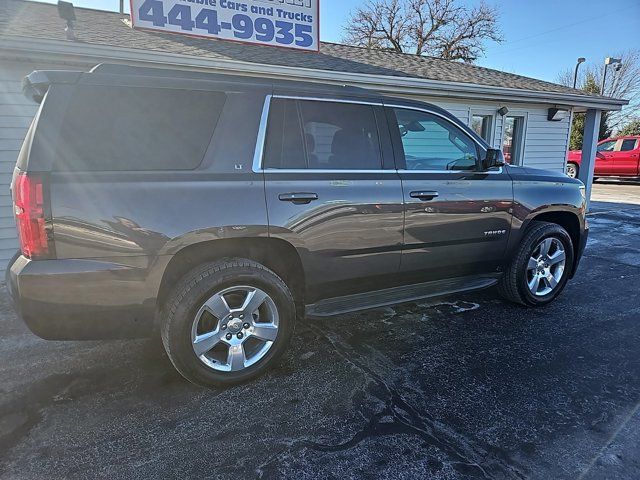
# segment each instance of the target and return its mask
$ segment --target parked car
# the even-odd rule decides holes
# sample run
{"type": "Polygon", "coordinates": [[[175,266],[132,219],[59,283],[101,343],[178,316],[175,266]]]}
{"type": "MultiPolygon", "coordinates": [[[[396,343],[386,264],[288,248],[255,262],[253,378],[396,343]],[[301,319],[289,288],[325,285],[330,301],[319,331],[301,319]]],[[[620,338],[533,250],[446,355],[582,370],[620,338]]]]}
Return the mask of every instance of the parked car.
{"type": "Polygon", "coordinates": [[[21,249],[7,269],[7,284],[19,315],[33,332],[45,339],[90,339],[152,334],[157,331],[175,368],[190,381],[203,385],[227,385],[254,378],[274,363],[293,339],[296,319],[330,316],[496,285],[504,299],[528,306],[543,306],[556,299],[576,270],[588,235],[582,182],[550,171],[504,165],[500,151],[494,150],[449,112],[430,104],[381,96],[375,92],[347,87],[101,64],[90,72],[35,71],[25,79],[25,93],[42,103],[21,150],[13,177],[12,189],[21,249]]]}
{"type": "MultiPolygon", "coordinates": [[[[640,136],[623,136],[603,140],[598,142],[594,174],[595,177],[640,177],[640,136]]],[[[569,151],[567,159],[567,175],[573,178],[577,178],[581,163],[581,159],[582,151],[569,151]]]]}

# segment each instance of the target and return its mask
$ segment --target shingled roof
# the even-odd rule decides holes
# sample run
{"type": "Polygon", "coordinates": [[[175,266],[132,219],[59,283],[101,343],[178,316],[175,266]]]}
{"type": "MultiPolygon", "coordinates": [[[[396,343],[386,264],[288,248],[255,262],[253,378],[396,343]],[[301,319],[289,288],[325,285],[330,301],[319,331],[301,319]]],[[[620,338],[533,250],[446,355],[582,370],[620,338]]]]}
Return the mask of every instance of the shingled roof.
{"type": "MultiPolygon", "coordinates": [[[[527,90],[531,91],[586,96],[585,92],[544,81],[482,67],[430,57],[363,48],[325,42],[321,42],[319,53],[205,39],[172,34],[131,29],[117,13],[76,7],[77,20],[75,30],[78,43],[127,48],[224,60],[232,60],[252,63],[394,77],[399,77],[527,90]]],[[[64,21],[59,18],[55,5],[19,0],[0,0],[0,8],[5,4],[5,14],[0,13],[0,36],[25,37],[65,41],[64,21]]]]}

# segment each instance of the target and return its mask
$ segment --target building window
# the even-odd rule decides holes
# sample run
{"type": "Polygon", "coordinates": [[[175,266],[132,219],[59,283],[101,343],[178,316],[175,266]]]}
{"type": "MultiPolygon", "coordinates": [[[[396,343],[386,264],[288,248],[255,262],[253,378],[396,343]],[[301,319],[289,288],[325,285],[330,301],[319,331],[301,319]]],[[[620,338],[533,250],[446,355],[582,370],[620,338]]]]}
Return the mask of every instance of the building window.
{"type": "Polygon", "coordinates": [[[522,165],[522,153],[524,145],[524,117],[520,116],[506,116],[504,119],[504,124],[503,128],[504,132],[503,137],[503,152],[505,160],[508,164],[518,165],[522,165]]]}
{"type": "Polygon", "coordinates": [[[493,117],[490,115],[473,115],[471,125],[472,129],[482,138],[488,143],[491,144],[491,140],[492,124],[493,117]]]}

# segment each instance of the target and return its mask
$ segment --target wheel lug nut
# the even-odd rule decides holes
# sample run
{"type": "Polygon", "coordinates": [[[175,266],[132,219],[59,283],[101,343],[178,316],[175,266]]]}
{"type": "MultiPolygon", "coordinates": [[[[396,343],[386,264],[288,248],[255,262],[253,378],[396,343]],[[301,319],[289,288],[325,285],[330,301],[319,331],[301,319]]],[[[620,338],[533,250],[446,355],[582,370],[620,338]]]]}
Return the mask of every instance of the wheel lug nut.
{"type": "Polygon", "coordinates": [[[222,324],[221,329],[224,330],[228,327],[227,326],[226,324],[222,324]]]}
{"type": "Polygon", "coordinates": [[[246,322],[243,325],[244,329],[248,329],[250,326],[250,324],[246,322]]]}
{"type": "Polygon", "coordinates": [[[242,334],[244,333],[240,332],[237,334],[237,338],[240,339],[242,339],[244,335],[242,334]]]}
{"type": "Polygon", "coordinates": [[[244,317],[243,313],[242,315],[241,313],[239,316],[240,319],[243,319],[244,317]]]}
{"type": "Polygon", "coordinates": [[[231,340],[232,336],[232,334],[231,333],[227,333],[226,335],[226,339],[229,340],[231,340]]]}

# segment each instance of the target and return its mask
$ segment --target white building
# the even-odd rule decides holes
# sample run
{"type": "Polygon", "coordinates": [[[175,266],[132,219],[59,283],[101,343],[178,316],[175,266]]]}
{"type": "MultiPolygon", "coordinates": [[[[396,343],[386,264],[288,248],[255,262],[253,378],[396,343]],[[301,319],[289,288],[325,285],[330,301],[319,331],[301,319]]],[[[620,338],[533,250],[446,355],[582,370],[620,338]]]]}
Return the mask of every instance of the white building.
{"type": "Polygon", "coordinates": [[[620,110],[626,101],[591,95],[556,84],[480,67],[433,58],[326,43],[322,43],[319,53],[194,38],[177,35],[133,30],[128,24],[128,16],[110,12],[76,8],[75,40],[67,40],[64,20],[60,19],[55,5],[19,0],[0,0],[0,271],[18,248],[9,191],[9,183],[19,149],[37,106],[21,94],[21,79],[35,69],[89,69],[99,63],[105,62],[190,69],[347,84],[376,90],[390,95],[410,97],[442,106],[473,127],[495,147],[502,148],[513,164],[564,171],[569,140],[571,117],[575,112],[587,112],[583,166],[580,176],[587,185],[591,184],[598,124],[601,110],[620,110]],[[551,114],[558,110],[561,120],[551,120],[551,114]]]}

